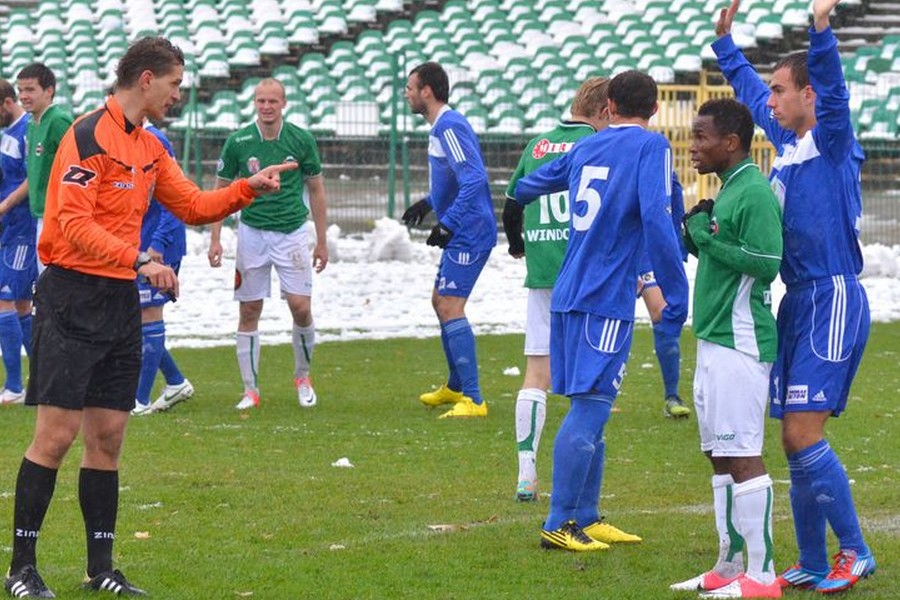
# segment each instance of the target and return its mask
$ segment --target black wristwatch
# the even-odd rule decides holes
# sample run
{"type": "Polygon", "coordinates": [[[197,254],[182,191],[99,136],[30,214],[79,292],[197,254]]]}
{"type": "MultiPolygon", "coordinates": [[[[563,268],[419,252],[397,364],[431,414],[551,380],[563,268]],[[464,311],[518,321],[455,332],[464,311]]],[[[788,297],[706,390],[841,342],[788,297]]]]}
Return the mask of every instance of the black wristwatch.
{"type": "Polygon", "coordinates": [[[136,259],[133,265],[133,270],[138,271],[140,267],[153,261],[151,257],[147,252],[142,251],[138,254],[136,259]]]}

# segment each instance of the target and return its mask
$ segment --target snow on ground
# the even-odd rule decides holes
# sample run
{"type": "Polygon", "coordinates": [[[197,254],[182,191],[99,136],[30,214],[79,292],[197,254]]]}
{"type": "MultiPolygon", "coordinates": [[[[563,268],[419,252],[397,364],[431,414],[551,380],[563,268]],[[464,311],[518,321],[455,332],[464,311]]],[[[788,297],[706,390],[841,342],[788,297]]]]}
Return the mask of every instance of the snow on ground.
{"type": "MultiPolygon", "coordinates": [[[[329,230],[330,263],[322,273],[314,276],[313,311],[320,341],[437,336],[440,332],[429,300],[441,251],[424,245],[424,238],[411,237],[399,222],[384,218],[378,221],[373,232],[360,237],[341,237],[336,225],[329,230]]],[[[232,298],[235,240],[233,231],[226,228],[221,232],[225,255],[222,268],[210,268],[207,261],[208,233],[188,229],[188,253],[181,266],[181,296],[176,304],[166,307],[167,338],[169,347],[205,347],[232,344],[237,322],[237,304],[232,298]]],[[[467,314],[477,334],[494,333],[516,333],[523,332],[527,293],[523,286],[525,264],[509,256],[506,244],[500,244],[494,250],[467,305],[467,314]]],[[[900,321],[900,246],[871,245],[863,248],[866,264],[863,281],[869,296],[873,321],[900,321]]],[[[291,334],[291,318],[285,302],[279,298],[277,280],[273,274],[273,297],[267,300],[259,323],[263,343],[289,343],[291,334]]],[[[784,292],[783,285],[777,280],[772,290],[776,307],[784,292]]],[[[636,314],[639,321],[649,322],[642,302],[638,301],[636,314]]],[[[687,267],[689,279],[693,280],[696,263],[692,258],[687,267]]]]}

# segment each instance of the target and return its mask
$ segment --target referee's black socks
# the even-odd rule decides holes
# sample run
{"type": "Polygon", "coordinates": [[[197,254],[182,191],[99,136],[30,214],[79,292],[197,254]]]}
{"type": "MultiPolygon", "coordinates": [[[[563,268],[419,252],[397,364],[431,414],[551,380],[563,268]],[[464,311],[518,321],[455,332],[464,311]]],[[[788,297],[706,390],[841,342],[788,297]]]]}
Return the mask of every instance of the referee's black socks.
{"type": "Polygon", "coordinates": [[[14,513],[14,536],[10,572],[15,573],[25,565],[36,565],[36,542],[45,516],[54,492],[57,475],[57,470],[44,467],[23,457],[17,478],[14,513]]]}
{"type": "Polygon", "coordinates": [[[112,549],[115,536],[115,527],[117,516],[119,487],[118,482],[118,471],[111,471],[81,468],[79,479],[79,500],[84,520],[87,540],[87,554],[88,558],[87,573],[90,578],[100,573],[112,570],[112,549]]]}

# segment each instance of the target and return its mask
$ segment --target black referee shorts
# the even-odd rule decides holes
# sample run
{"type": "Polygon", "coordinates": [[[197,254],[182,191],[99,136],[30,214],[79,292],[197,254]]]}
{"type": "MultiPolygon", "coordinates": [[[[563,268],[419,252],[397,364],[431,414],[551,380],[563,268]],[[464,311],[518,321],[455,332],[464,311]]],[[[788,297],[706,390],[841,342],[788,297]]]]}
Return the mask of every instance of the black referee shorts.
{"type": "Polygon", "coordinates": [[[76,410],[86,407],[96,407],[127,411],[133,409],[142,360],[141,312],[137,287],[134,281],[114,279],[82,273],[50,265],[37,281],[34,299],[34,313],[30,377],[27,389],[26,405],[41,404],[76,410]]]}

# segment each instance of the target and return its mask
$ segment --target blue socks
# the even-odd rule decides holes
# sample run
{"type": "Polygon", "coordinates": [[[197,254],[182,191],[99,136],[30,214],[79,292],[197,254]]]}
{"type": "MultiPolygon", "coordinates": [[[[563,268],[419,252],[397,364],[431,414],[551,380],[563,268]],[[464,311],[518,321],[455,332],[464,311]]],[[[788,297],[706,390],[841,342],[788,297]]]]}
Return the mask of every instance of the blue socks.
{"type": "Polygon", "coordinates": [[[13,392],[22,392],[23,386],[21,355],[21,349],[23,345],[23,334],[18,316],[15,311],[0,312],[0,350],[6,371],[6,382],[4,387],[13,392]]]}
{"type": "Polygon", "coordinates": [[[543,527],[547,532],[557,529],[569,520],[576,520],[580,526],[585,526],[598,519],[598,503],[605,457],[603,431],[610,415],[613,399],[597,395],[584,394],[571,397],[571,406],[557,434],[554,445],[553,460],[552,490],[549,513],[543,527]]]}
{"type": "Polygon", "coordinates": [[[582,492],[578,500],[575,515],[575,520],[580,527],[585,527],[600,520],[600,515],[598,505],[605,463],[605,455],[606,443],[602,433],[600,440],[595,443],[595,449],[582,492]]]}
{"type": "Polygon", "coordinates": [[[801,551],[801,565],[810,570],[824,571],[828,570],[824,525],[823,520],[827,519],[839,541],[840,548],[854,550],[859,555],[869,555],[869,549],[863,539],[851,493],[847,474],[835,453],[826,440],[821,440],[815,444],[788,457],[792,478],[791,498],[795,517],[798,545],[801,551]],[[793,505],[796,494],[798,501],[806,503],[806,512],[812,511],[811,515],[798,518],[796,513],[805,511],[793,505]],[[799,467],[805,471],[806,481],[800,476],[797,492],[794,491],[795,471],[799,467]],[[804,550],[810,562],[805,561],[804,550]]]}
{"type": "Polygon", "coordinates": [[[27,354],[30,359],[31,355],[32,324],[32,315],[29,313],[19,316],[19,321],[22,334],[22,342],[27,354]]]}
{"type": "Polygon", "coordinates": [[[821,573],[830,571],[827,552],[826,531],[826,517],[817,504],[810,480],[800,460],[820,444],[817,444],[800,452],[788,456],[791,484],[789,493],[799,552],[799,563],[807,570],[821,573]]]}
{"type": "Polygon", "coordinates": [[[445,322],[441,325],[442,335],[442,340],[446,339],[444,346],[450,368],[450,374],[448,380],[448,388],[456,390],[460,390],[476,404],[482,404],[482,399],[479,386],[475,341],[475,337],[467,318],[463,317],[445,322]],[[460,387],[454,387],[453,383],[457,383],[460,387]]]}
{"type": "Polygon", "coordinates": [[[142,360],[139,383],[136,394],[136,400],[143,405],[149,404],[151,392],[156,378],[156,374],[160,367],[162,357],[165,352],[165,324],[162,320],[142,324],[142,360]]]}
{"type": "Polygon", "coordinates": [[[459,392],[462,386],[458,372],[454,363],[448,343],[446,328],[446,324],[441,324],[441,340],[443,349],[448,365],[448,371],[449,371],[447,387],[452,390],[459,392]]]}
{"type": "Polygon", "coordinates": [[[178,385],[184,382],[185,378],[167,349],[163,346],[163,353],[160,361],[159,368],[163,375],[167,384],[170,385],[178,385]]]}
{"type": "Polygon", "coordinates": [[[665,390],[665,397],[677,396],[680,372],[680,351],[679,336],[663,331],[663,327],[656,325],[652,327],[654,338],[654,348],[659,363],[665,390]]]}

